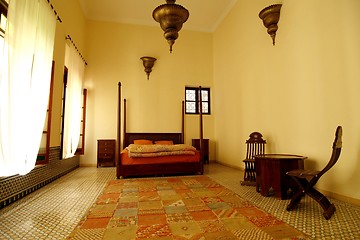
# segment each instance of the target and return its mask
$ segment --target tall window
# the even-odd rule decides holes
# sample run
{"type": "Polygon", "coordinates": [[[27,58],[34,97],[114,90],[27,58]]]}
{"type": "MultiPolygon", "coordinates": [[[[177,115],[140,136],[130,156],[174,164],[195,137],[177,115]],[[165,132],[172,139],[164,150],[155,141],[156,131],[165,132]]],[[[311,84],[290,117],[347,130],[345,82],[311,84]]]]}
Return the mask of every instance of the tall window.
{"type": "Polygon", "coordinates": [[[55,63],[53,60],[52,65],[51,76],[50,89],[48,106],[46,114],[45,124],[44,125],[43,132],[40,145],[38,154],[37,156],[36,165],[39,165],[48,164],[49,160],[50,148],[50,139],[51,129],[52,109],[53,91],[54,77],[54,73],[55,63]]]}
{"type": "Polygon", "coordinates": [[[80,155],[84,155],[85,147],[85,136],[86,118],[86,109],[87,93],[87,89],[83,89],[82,102],[82,110],[81,108],[82,115],[80,125],[80,136],[78,146],[76,151],[75,154],[80,155]]]}
{"type": "Polygon", "coordinates": [[[52,10],[46,1],[11,1],[8,6],[6,18],[6,28],[4,33],[3,21],[5,16],[3,10],[5,5],[3,0],[0,0],[1,15],[1,23],[3,42],[0,53],[0,176],[9,176],[17,174],[23,175],[29,172],[34,168],[41,140],[49,97],[51,73],[52,59],[54,44],[56,23],[56,19],[52,10]]]}
{"type": "MultiPolygon", "coordinates": [[[[80,132],[79,141],[75,154],[78,155],[84,155],[85,147],[85,136],[86,116],[86,109],[87,93],[87,89],[83,89],[81,108],[81,113],[82,113],[81,117],[80,126],[80,132]]],[[[61,129],[61,133],[60,131],[61,137],[61,154],[60,158],[62,159],[64,154],[62,150],[64,149],[64,137],[63,131],[64,133],[65,115],[65,111],[66,93],[66,89],[68,73],[68,70],[65,66],[64,75],[63,95],[62,100],[61,129]]]]}
{"type": "Polygon", "coordinates": [[[82,125],[78,124],[81,122],[83,113],[82,109],[83,99],[83,91],[82,87],[85,67],[85,63],[80,56],[75,48],[75,46],[66,44],[65,59],[64,88],[63,96],[62,123],[62,132],[61,136],[62,140],[62,158],[69,158],[74,156],[79,144],[81,133],[81,129],[82,125]]]}
{"type": "MultiPolygon", "coordinates": [[[[199,87],[185,87],[185,105],[186,103],[185,112],[187,114],[199,114],[200,110],[200,102],[199,104],[200,97],[200,91],[199,87]]],[[[201,88],[202,109],[202,113],[210,115],[210,88],[201,88]]]]}
{"type": "Polygon", "coordinates": [[[8,3],[6,1],[2,0],[0,0],[0,15],[1,13],[0,20],[0,34],[1,40],[0,38],[1,43],[1,46],[0,46],[2,49],[4,38],[6,26],[6,20],[7,15],[8,3]]]}

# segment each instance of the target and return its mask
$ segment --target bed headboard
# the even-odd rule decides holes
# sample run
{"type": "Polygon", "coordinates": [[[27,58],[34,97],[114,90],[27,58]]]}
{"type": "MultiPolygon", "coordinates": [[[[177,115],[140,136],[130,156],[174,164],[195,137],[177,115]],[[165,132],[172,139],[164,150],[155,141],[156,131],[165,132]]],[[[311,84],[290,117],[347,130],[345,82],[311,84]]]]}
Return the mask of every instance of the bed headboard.
{"type": "Polygon", "coordinates": [[[124,136],[123,148],[127,147],[130,144],[134,142],[134,140],[143,139],[155,141],[166,140],[171,140],[175,143],[173,144],[178,144],[182,143],[182,133],[125,133],[124,136]]]}

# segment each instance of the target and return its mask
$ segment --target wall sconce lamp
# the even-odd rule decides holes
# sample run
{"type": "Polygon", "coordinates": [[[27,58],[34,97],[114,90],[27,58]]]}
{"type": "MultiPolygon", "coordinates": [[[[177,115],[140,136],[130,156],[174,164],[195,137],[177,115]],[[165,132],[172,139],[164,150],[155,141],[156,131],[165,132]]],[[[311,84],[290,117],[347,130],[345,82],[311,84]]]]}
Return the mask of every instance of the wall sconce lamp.
{"type": "Polygon", "coordinates": [[[264,26],[267,28],[267,32],[271,37],[273,41],[273,45],[275,45],[275,38],[278,27],[277,23],[278,23],[280,16],[280,12],[282,5],[283,4],[275,4],[267,7],[260,11],[259,16],[263,21],[264,26]]]}
{"type": "Polygon", "coordinates": [[[147,75],[147,79],[149,80],[149,76],[152,70],[152,68],[154,65],[154,63],[157,59],[153,57],[146,56],[139,58],[143,61],[143,65],[145,69],[143,70],[145,71],[147,75]]]}
{"type": "Polygon", "coordinates": [[[172,51],[172,47],[178,37],[178,33],[182,27],[184,22],[186,22],[189,16],[189,11],[182,6],[177,4],[175,4],[176,0],[166,0],[166,4],[163,4],[155,8],[152,15],[155,21],[159,22],[161,27],[164,32],[164,36],[168,43],[170,47],[170,54],[172,51]]]}

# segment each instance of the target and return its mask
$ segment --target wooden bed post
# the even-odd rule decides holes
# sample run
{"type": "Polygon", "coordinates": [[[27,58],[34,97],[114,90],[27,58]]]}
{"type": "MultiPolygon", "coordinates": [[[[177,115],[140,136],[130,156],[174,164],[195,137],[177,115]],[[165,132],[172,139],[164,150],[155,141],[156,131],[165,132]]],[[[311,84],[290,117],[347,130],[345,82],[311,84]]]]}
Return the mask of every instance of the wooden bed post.
{"type": "Polygon", "coordinates": [[[203,121],[202,104],[202,89],[200,85],[199,87],[199,118],[200,124],[199,122],[200,134],[200,153],[201,161],[205,162],[204,161],[203,144],[203,121]]]}
{"type": "Polygon", "coordinates": [[[120,163],[118,162],[122,159],[120,159],[121,145],[121,82],[119,82],[118,85],[118,113],[117,120],[118,118],[117,127],[117,139],[116,154],[115,159],[116,163],[117,175],[118,179],[120,175],[119,167],[118,167],[120,163]]]}
{"type": "MultiPolygon", "coordinates": [[[[124,113],[123,128],[123,144],[126,144],[125,143],[125,138],[127,126],[127,123],[126,118],[127,120],[126,113],[126,99],[124,99],[124,113]]],[[[128,146],[125,146],[123,145],[123,149],[124,148],[128,146]]]]}
{"type": "Polygon", "coordinates": [[[184,145],[185,141],[185,129],[184,131],[185,127],[185,105],[183,100],[182,102],[182,123],[181,138],[181,143],[183,143],[184,145]]]}

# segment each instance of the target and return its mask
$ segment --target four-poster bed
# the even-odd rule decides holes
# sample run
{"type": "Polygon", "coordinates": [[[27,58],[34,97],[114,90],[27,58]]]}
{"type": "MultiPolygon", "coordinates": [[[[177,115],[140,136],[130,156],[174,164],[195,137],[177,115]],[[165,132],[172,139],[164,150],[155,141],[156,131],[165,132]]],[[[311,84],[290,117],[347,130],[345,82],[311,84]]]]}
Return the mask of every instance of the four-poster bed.
{"type": "MultiPolygon", "coordinates": [[[[126,99],[124,99],[123,106],[123,131],[121,131],[121,105],[122,101],[121,92],[121,84],[119,81],[118,86],[118,108],[117,137],[116,172],[117,178],[122,178],[132,176],[166,175],[189,174],[203,174],[203,153],[201,143],[200,146],[200,150],[198,151],[194,148],[194,152],[189,154],[187,150],[192,150],[193,146],[188,146],[184,144],[185,121],[184,119],[185,113],[184,106],[184,102],[182,102],[182,122],[181,133],[151,133],[127,132],[126,125],[126,99]],[[181,150],[181,153],[175,155],[169,154],[163,155],[163,151],[160,156],[134,157],[130,157],[129,149],[149,149],[153,147],[159,149],[165,149],[164,152],[173,151],[171,149],[181,150]],[[139,141],[142,143],[147,142],[155,146],[137,145],[139,141]],[[122,144],[123,148],[121,148],[121,140],[122,144]]],[[[203,136],[203,130],[202,113],[199,114],[200,138],[200,143],[202,142],[203,136]]],[[[152,153],[156,151],[148,150],[152,153]]],[[[200,102],[200,110],[201,106],[201,99],[200,102]]]]}

